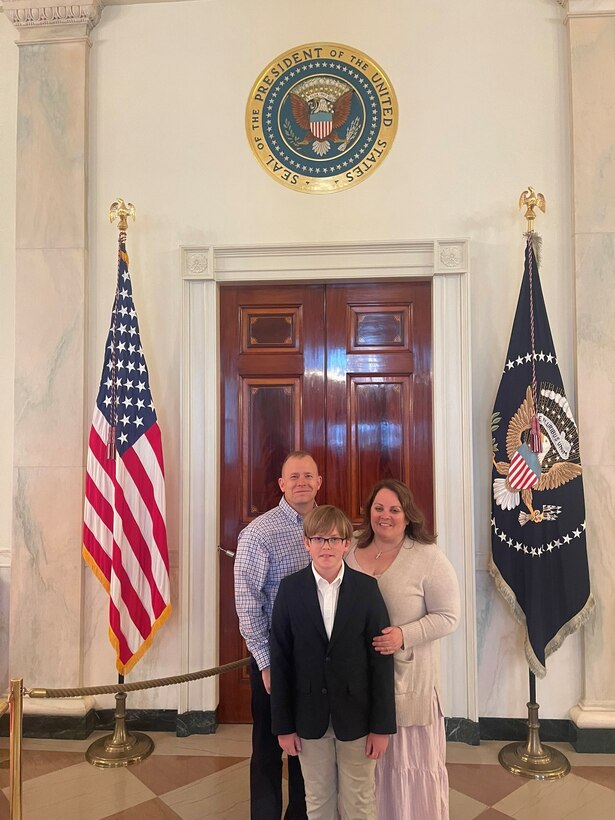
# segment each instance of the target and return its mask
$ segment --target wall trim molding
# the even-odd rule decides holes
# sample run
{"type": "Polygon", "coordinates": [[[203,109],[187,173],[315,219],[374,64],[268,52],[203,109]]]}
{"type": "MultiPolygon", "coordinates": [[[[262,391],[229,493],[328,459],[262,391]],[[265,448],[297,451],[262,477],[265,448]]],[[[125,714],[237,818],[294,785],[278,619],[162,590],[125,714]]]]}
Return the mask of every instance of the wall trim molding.
{"type": "Polygon", "coordinates": [[[591,702],[583,700],[569,710],[570,720],[580,729],[600,729],[611,730],[615,733],[615,703],[608,701],[591,702]]]}
{"type": "MultiPolygon", "coordinates": [[[[219,445],[218,292],[225,284],[363,281],[428,279],[432,281],[434,422],[434,473],[436,522],[440,543],[456,569],[461,589],[463,613],[462,623],[457,632],[442,642],[443,691],[448,712],[477,721],[477,669],[471,421],[470,347],[468,242],[459,238],[410,242],[368,242],[226,246],[181,246],[180,270],[183,281],[181,388],[181,432],[182,474],[180,528],[180,576],[181,669],[185,670],[214,667],[218,662],[218,560],[231,560],[217,551],[219,532],[218,494],[219,472],[219,445]]],[[[216,678],[181,687],[179,712],[216,710],[218,702],[216,678]]]]}
{"type": "Polygon", "coordinates": [[[76,39],[87,39],[91,31],[99,23],[104,5],[104,0],[91,0],[75,4],[50,0],[3,0],[3,11],[21,35],[18,45],[54,42],[70,42],[76,39]]]}
{"type": "Polygon", "coordinates": [[[557,0],[566,13],[566,20],[573,18],[587,18],[615,16],[615,0],[557,0]]]}

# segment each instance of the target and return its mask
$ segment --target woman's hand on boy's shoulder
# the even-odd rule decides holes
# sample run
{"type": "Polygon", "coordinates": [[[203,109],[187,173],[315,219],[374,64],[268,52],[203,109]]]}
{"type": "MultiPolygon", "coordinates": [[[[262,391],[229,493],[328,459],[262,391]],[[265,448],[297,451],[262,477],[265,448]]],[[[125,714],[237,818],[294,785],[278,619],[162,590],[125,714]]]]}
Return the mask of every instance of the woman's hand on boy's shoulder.
{"type": "Polygon", "coordinates": [[[297,756],[301,749],[301,741],[297,733],[290,733],[292,734],[278,735],[278,741],[281,748],[290,756],[297,756]]]}

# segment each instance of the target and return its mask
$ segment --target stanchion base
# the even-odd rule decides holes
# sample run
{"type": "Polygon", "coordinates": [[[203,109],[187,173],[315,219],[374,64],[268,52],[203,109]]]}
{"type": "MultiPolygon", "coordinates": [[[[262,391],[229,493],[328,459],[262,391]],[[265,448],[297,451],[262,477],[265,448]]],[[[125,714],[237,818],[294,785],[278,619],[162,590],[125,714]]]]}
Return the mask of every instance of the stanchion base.
{"type": "Polygon", "coordinates": [[[140,762],[149,756],[154,748],[154,743],[149,736],[139,732],[128,733],[125,743],[112,743],[114,735],[107,735],[100,738],[90,745],[86,752],[86,760],[93,765],[104,768],[109,768],[127,766],[140,762]]]}
{"type": "Polygon", "coordinates": [[[539,746],[543,754],[529,754],[527,743],[516,742],[504,746],[500,751],[498,757],[500,764],[506,769],[514,774],[540,780],[547,780],[561,778],[568,774],[570,770],[570,764],[567,758],[555,748],[545,745],[539,746]]]}

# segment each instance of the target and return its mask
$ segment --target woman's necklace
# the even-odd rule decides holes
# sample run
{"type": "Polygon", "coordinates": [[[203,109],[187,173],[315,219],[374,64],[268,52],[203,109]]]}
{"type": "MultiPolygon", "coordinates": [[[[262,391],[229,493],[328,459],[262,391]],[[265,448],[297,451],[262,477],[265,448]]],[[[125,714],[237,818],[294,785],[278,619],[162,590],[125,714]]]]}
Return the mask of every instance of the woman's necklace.
{"type": "Polygon", "coordinates": [[[378,560],[382,555],[399,549],[402,545],[405,539],[405,534],[404,536],[398,545],[387,549],[379,550],[375,556],[374,560],[378,560]]]}

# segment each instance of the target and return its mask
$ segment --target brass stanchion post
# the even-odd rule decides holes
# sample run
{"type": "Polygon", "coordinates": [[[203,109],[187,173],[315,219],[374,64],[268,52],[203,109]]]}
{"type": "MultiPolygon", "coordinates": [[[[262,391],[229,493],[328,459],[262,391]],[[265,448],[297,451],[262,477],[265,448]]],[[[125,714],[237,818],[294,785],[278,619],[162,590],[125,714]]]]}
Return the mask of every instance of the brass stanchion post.
{"type": "Polygon", "coordinates": [[[123,676],[118,676],[122,690],[118,692],[119,686],[107,685],[66,689],[38,688],[29,689],[25,694],[32,698],[66,698],[87,695],[99,695],[116,693],[115,727],[113,735],[107,735],[93,743],[86,753],[86,759],[95,765],[106,767],[126,766],[140,761],[147,757],[154,748],[154,743],[149,737],[141,733],[127,733],[125,719],[126,692],[190,682],[232,671],[249,664],[249,658],[243,658],[225,665],[206,670],[127,684],[123,684],[123,676]]]}
{"type": "Polygon", "coordinates": [[[127,766],[141,761],[150,755],[155,745],[149,736],[139,732],[129,733],[126,728],[125,721],[125,715],[126,693],[121,692],[116,694],[115,726],[113,735],[107,735],[92,743],[86,752],[86,758],[91,764],[104,768],[127,766]]]}
{"type": "Polygon", "coordinates": [[[10,816],[11,820],[22,820],[22,773],[21,769],[22,753],[23,707],[23,679],[11,679],[10,684],[10,816]]]}

